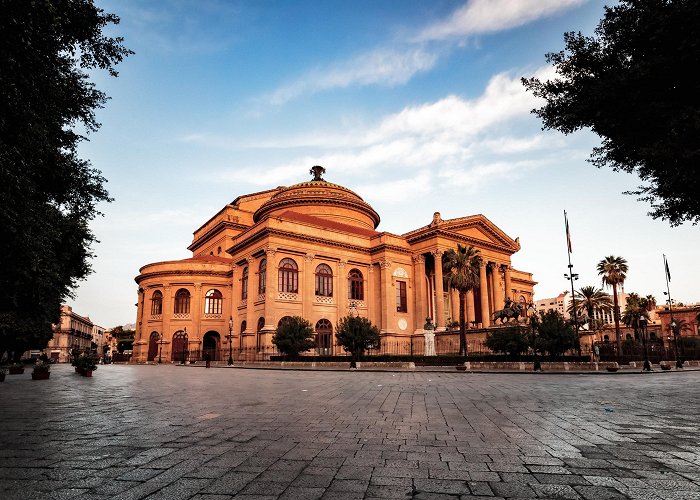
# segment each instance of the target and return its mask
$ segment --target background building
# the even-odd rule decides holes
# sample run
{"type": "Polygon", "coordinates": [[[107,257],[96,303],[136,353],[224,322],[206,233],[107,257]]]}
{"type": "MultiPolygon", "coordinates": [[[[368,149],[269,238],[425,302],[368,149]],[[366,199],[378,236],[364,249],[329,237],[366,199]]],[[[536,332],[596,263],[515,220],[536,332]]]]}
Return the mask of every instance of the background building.
{"type": "Polygon", "coordinates": [[[89,317],[84,317],[74,312],[70,306],[61,305],[61,313],[60,322],[54,326],[54,333],[52,338],[44,351],[50,358],[54,359],[58,362],[69,362],[71,350],[76,349],[89,352],[92,348],[93,330],[94,326],[89,317]]]}
{"type": "Polygon", "coordinates": [[[507,297],[525,306],[532,301],[533,275],[512,268],[511,256],[520,249],[520,242],[509,237],[482,214],[445,220],[437,212],[430,223],[402,235],[376,231],[381,217],[360,196],[345,187],[323,180],[323,168],[313,167],[314,180],[242,196],[227,205],[193,233],[192,258],[147,264],[135,279],[139,287],[133,361],[180,360],[190,351],[209,351],[215,360],[221,348],[228,345],[228,333],[237,352],[270,348],[272,335],[281,319],[288,316],[303,316],[314,326],[320,352],[334,354],[333,330],[339,319],[351,313],[365,316],[381,329],[382,341],[409,342],[411,335],[422,335],[427,317],[434,321],[438,332],[445,330],[449,321],[458,319],[458,294],[446,287],[442,272],[442,254],[460,244],[476,246],[482,257],[479,288],[466,295],[464,307],[470,328],[490,327],[494,311],[501,309],[507,297]]]}

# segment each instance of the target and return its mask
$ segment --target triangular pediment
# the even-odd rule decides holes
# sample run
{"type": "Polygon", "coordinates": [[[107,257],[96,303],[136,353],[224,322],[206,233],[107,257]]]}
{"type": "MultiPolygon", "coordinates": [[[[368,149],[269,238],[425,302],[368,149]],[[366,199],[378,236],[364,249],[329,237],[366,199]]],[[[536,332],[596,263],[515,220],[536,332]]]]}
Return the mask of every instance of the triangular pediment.
{"type": "Polygon", "coordinates": [[[512,253],[516,252],[521,248],[518,239],[514,240],[487,218],[481,214],[454,219],[443,220],[437,215],[431,224],[402,235],[410,242],[415,242],[438,235],[444,238],[449,238],[459,241],[478,243],[512,253]]]}

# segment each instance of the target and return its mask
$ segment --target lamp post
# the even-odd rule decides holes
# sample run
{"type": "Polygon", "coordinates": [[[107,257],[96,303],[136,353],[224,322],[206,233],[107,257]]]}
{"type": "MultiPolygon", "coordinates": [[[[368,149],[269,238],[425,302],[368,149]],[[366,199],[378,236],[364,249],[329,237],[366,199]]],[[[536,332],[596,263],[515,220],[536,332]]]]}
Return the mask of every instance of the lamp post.
{"type": "Polygon", "coordinates": [[[673,333],[674,351],[676,359],[676,369],[682,369],[684,364],[682,356],[679,352],[679,345],[678,325],[673,318],[670,324],[673,333]]]}
{"type": "Polygon", "coordinates": [[[540,362],[538,358],[537,352],[536,339],[536,322],[537,324],[536,315],[537,311],[533,303],[531,303],[528,308],[528,311],[530,315],[531,339],[533,351],[533,372],[542,371],[540,362]]]}
{"type": "Polygon", "coordinates": [[[579,275],[572,272],[573,266],[570,261],[570,254],[569,256],[569,274],[564,274],[566,280],[570,280],[571,284],[572,298],[572,304],[573,320],[574,322],[577,340],[577,346],[578,355],[581,356],[581,351],[579,335],[579,327],[578,322],[576,301],[574,285],[574,281],[579,279],[579,275]]]}
{"type": "Polygon", "coordinates": [[[353,349],[351,353],[351,363],[350,368],[355,370],[356,366],[356,361],[355,357],[357,337],[357,317],[360,315],[354,302],[351,302],[348,314],[351,319],[352,317],[353,344],[353,349]]]}
{"type": "Polygon", "coordinates": [[[647,334],[647,317],[642,316],[638,321],[639,328],[641,332],[643,345],[644,349],[644,360],[643,371],[650,372],[652,370],[648,355],[648,344],[646,336],[647,334]]]}
{"type": "Polygon", "coordinates": [[[159,350],[158,363],[161,364],[162,362],[162,349],[163,337],[163,333],[160,333],[159,336],[159,350]]]}
{"type": "Polygon", "coordinates": [[[232,316],[230,316],[228,324],[229,328],[229,351],[228,366],[232,366],[233,364],[232,351],[232,337],[233,321],[232,316]]]}
{"type": "Polygon", "coordinates": [[[187,333],[187,329],[188,328],[184,327],[184,338],[182,346],[182,351],[181,364],[184,365],[185,363],[185,359],[186,345],[188,341],[187,333]]]}

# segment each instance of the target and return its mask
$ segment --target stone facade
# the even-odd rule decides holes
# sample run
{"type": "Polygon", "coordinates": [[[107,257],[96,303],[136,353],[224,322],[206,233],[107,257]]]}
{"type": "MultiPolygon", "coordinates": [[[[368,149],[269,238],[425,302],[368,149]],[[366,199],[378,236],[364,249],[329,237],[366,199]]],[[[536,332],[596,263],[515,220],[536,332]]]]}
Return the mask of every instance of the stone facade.
{"type": "Polygon", "coordinates": [[[190,247],[192,258],[145,265],[135,279],[139,287],[133,362],[178,361],[178,352],[208,349],[228,349],[229,334],[236,350],[271,347],[271,337],[282,317],[303,316],[316,327],[320,352],[334,354],[332,331],[340,318],[352,313],[366,317],[379,327],[383,339],[408,342],[412,335],[423,335],[426,318],[432,318],[438,332],[445,330],[450,319],[458,319],[458,294],[443,285],[441,260],[444,252],[461,244],[477,247],[483,259],[479,287],[467,295],[465,307],[469,327],[490,327],[493,312],[502,308],[506,298],[525,304],[532,302],[534,281],[531,274],[513,269],[510,257],[521,248],[518,239],[512,239],[481,214],[445,220],[436,212],[431,223],[402,235],[376,231],[381,218],[368,203],[350,189],[322,180],[319,167],[314,167],[314,180],[238,197],[196,230],[190,247]]]}
{"type": "Polygon", "coordinates": [[[83,351],[88,351],[92,349],[93,333],[93,324],[89,317],[84,317],[74,312],[70,306],[62,305],[61,310],[60,322],[54,326],[54,331],[53,336],[44,350],[47,356],[54,359],[58,362],[69,362],[71,349],[77,349],[83,351]]]}

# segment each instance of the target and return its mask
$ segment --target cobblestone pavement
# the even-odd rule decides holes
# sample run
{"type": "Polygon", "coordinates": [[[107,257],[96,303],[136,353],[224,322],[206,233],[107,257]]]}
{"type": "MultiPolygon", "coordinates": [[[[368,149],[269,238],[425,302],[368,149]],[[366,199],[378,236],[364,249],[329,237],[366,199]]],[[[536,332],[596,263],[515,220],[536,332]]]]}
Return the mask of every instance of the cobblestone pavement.
{"type": "Polygon", "coordinates": [[[441,499],[612,499],[685,500],[700,499],[700,372],[609,375],[496,374],[389,372],[305,372],[162,366],[100,366],[91,379],[77,376],[69,365],[54,366],[49,381],[32,381],[28,371],[23,375],[8,375],[0,390],[0,496],[3,500],[44,498],[127,499],[327,498],[332,499],[388,498],[441,499]]]}

